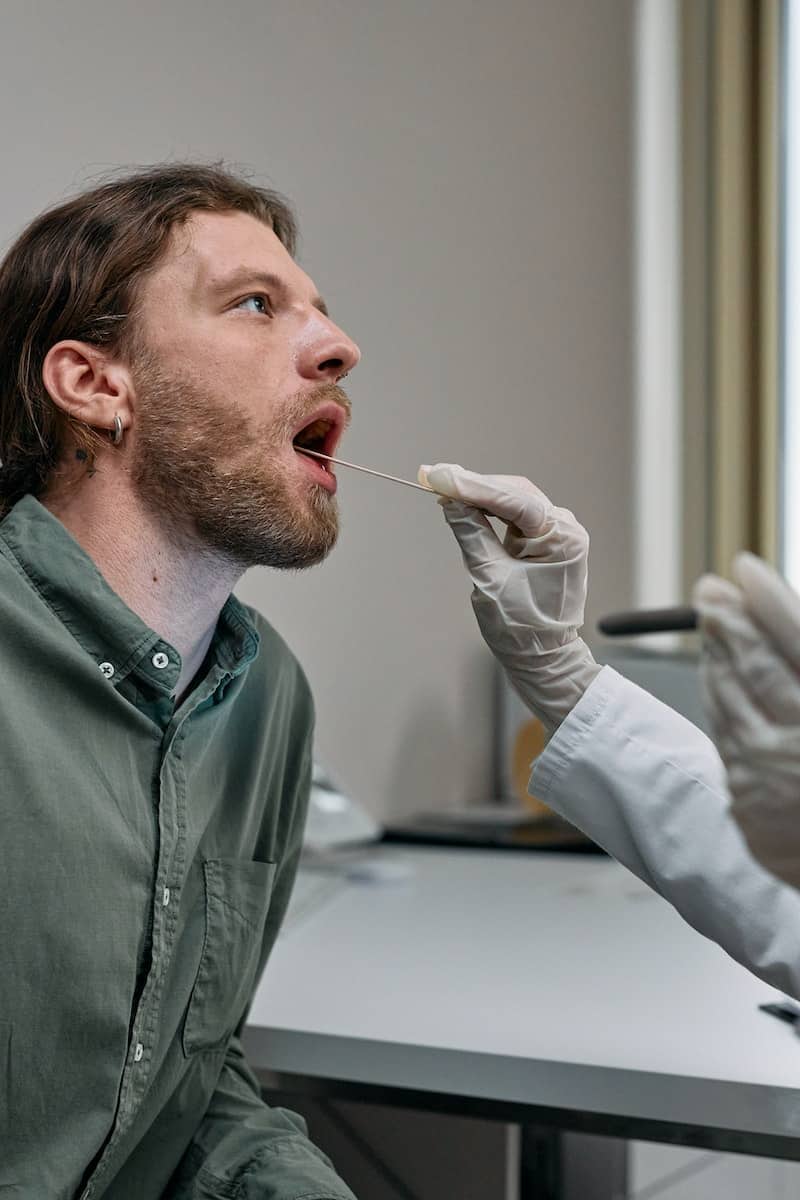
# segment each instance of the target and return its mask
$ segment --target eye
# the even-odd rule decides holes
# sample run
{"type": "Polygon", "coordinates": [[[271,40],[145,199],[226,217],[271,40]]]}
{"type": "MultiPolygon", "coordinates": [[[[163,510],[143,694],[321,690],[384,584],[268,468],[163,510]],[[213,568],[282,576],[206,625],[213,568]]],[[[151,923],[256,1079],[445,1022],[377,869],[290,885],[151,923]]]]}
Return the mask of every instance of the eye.
{"type": "Polygon", "coordinates": [[[269,316],[273,315],[272,305],[269,297],[264,294],[254,294],[244,298],[236,304],[235,308],[243,308],[250,305],[249,311],[260,313],[269,316]]]}

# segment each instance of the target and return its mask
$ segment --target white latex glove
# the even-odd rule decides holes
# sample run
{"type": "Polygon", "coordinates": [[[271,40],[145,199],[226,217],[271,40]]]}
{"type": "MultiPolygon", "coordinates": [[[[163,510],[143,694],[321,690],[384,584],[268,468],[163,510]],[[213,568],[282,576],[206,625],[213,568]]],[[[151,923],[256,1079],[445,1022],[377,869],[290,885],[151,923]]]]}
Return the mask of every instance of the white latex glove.
{"type": "Polygon", "coordinates": [[[554,507],[546,496],[527,478],[477,474],[452,463],[421,467],[417,477],[440,494],[445,516],[460,546],[465,565],[473,581],[472,603],[483,637],[507,673],[518,694],[550,733],[564,720],[601,669],[578,634],[582,625],[587,583],[588,535],[569,510],[554,507]],[[502,543],[484,513],[500,519],[508,526],[502,543]]]}
{"type": "Polygon", "coordinates": [[[704,642],[703,673],[708,709],[717,746],[726,765],[734,815],[754,856],[777,876],[800,888],[800,598],[768,564],[751,554],[740,554],[733,563],[738,587],[713,575],[701,577],[694,589],[694,603],[699,613],[704,642]]]}

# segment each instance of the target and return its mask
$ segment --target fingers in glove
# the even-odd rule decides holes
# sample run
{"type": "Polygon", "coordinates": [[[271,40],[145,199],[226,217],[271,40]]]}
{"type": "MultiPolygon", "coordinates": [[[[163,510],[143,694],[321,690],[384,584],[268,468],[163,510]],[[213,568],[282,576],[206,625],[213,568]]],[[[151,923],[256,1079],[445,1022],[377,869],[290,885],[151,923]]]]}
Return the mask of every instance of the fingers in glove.
{"type": "Polygon", "coordinates": [[[504,541],[505,547],[514,558],[546,563],[585,563],[588,556],[589,544],[588,534],[570,511],[553,507],[551,520],[546,530],[536,537],[523,537],[515,526],[509,526],[504,541]]]}
{"type": "Polygon", "coordinates": [[[750,697],[754,706],[770,721],[779,726],[793,725],[800,721],[800,682],[795,674],[742,607],[731,604],[704,605],[701,621],[707,655],[707,673],[720,679],[733,675],[739,689],[750,697]]]}
{"type": "Polygon", "coordinates": [[[704,645],[705,654],[702,664],[702,680],[707,711],[714,740],[728,768],[732,760],[749,757],[754,745],[762,738],[768,719],[732,666],[727,646],[712,636],[704,645]]]}
{"type": "Polygon", "coordinates": [[[495,565],[507,561],[507,555],[487,517],[476,509],[453,500],[439,500],[444,515],[459,544],[464,562],[467,569],[474,579],[478,579],[495,565]]]}
{"type": "Polygon", "coordinates": [[[729,774],[729,783],[733,793],[741,798],[754,782],[759,791],[759,804],[764,810],[788,792],[796,804],[800,766],[798,759],[798,742],[800,726],[779,726],[765,718],[735,674],[706,672],[704,676],[707,706],[711,718],[712,734],[729,774]]]}
{"type": "Polygon", "coordinates": [[[501,611],[506,607],[510,610],[502,618],[507,627],[513,623],[511,613],[526,613],[525,622],[533,629],[552,633],[556,644],[562,644],[568,626],[570,638],[582,626],[588,569],[585,553],[576,552],[574,558],[554,557],[550,560],[536,559],[532,572],[513,568],[516,561],[524,560],[526,566],[534,564],[534,556],[524,554],[528,542],[524,539],[510,539],[508,535],[501,544],[487,517],[478,510],[455,501],[441,499],[439,503],[460,545],[464,562],[477,588],[501,611]]]}
{"type": "Polygon", "coordinates": [[[547,496],[528,479],[502,475],[483,475],[466,470],[457,464],[440,464],[421,466],[417,478],[443,495],[480,509],[514,527],[525,537],[534,537],[544,532],[550,523],[553,507],[547,496]]]}
{"type": "Polygon", "coordinates": [[[744,608],[744,595],[740,589],[728,581],[714,574],[706,574],[699,578],[694,586],[692,600],[702,617],[704,609],[718,606],[735,607],[740,609],[744,608]]]}
{"type": "Polygon", "coordinates": [[[788,661],[796,672],[800,675],[800,597],[774,569],[761,559],[751,553],[740,553],[734,561],[734,572],[744,594],[746,607],[756,623],[763,629],[778,650],[788,661]]]}
{"type": "Polygon", "coordinates": [[[444,495],[453,497],[500,519],[509,526],[503,545],[516,560],[530,559],[539,562],[556,562],[567,563],[587,558],[589,543],[588,534],[569,510],[553,506],[545,494],[525,477],[479,475],[452,464],[438,464],[434,467],[422,466],[417,477],[444,495]]]}

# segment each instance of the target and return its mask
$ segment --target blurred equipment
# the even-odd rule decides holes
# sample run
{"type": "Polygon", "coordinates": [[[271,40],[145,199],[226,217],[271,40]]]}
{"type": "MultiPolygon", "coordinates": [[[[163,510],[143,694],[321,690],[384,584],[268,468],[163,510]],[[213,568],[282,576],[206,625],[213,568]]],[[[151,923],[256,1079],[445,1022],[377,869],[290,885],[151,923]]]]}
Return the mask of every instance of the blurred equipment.
{"type": "Polygon", "coordinates": [[[381,834],[381,828],[377,821],[359,804],[343,792],[331,778],[327,771],[315,760],[313,764],[311,792],[308,815],[303,844],[304,853],[321,854],[345,847],[356,846],[378,841],[381,834]]]}
{"type": "MultiPolygon", "coordinates": [[[[440,812],[419,812],[408,823],[387,829],[383,840],[422,844],[594,853],[603,852],[587,837],[527,792],[532,763],[546,745],[544,728],[519,697],[498,664],[495,673],[495,724],[492,804],[440,812]]],[[[680,650],[600,645],[590,647],[597,662],[611,667],[708,733],[709,728],[702,701],[699,670],[699,653],[680,650]]]]}
{"type": "MultiPolygon", "coordinates": [[[[707,732],[708,726],[701,695],[698,652],[668,649],[592,644],[590,648],[596,661],[603,666],[608,665],[707,732]]],[[[496,794],[500,802],[508,805],[531,806],[533,811],[549,811],[541,802],[533,800],[527,793],[532,761],[544,748],[543,731],[500,670],[496,677],[496,728],[494,777],[496,794]]]]}
{"type": "Polygon", "coordinates": [[[698,623],[698,614],[694,608],[687,606],[679,606],[659,609],[638,610],[607,615],[598,621],[598,631],[607,636],[629,636],[643,634],[696,630],[698,623]]]}
{"type": "Polygon", "coordinates": [[[346,794],[316,758],[312,766],[312,781],[300,866],[295,881],[289,906],[281,930],[281,937],[286,936],[345,889],[350,881],[393,882],[399,877],[397,865],[377,846],[382,834],[382,827],[363,806],[346,794]]]}

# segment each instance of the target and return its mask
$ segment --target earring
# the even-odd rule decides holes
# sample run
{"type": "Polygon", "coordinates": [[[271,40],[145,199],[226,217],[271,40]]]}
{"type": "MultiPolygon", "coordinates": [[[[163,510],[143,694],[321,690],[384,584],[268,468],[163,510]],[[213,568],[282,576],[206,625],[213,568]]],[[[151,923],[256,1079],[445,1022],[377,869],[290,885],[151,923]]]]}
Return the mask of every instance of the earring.
{"type": "Polygon", "coordinates": [[[122,441],[123,433],[123,428],[122,421],[118,414],[114,414],[114,429],[112,441],[115,446],[119,445],[122,441]]]}

